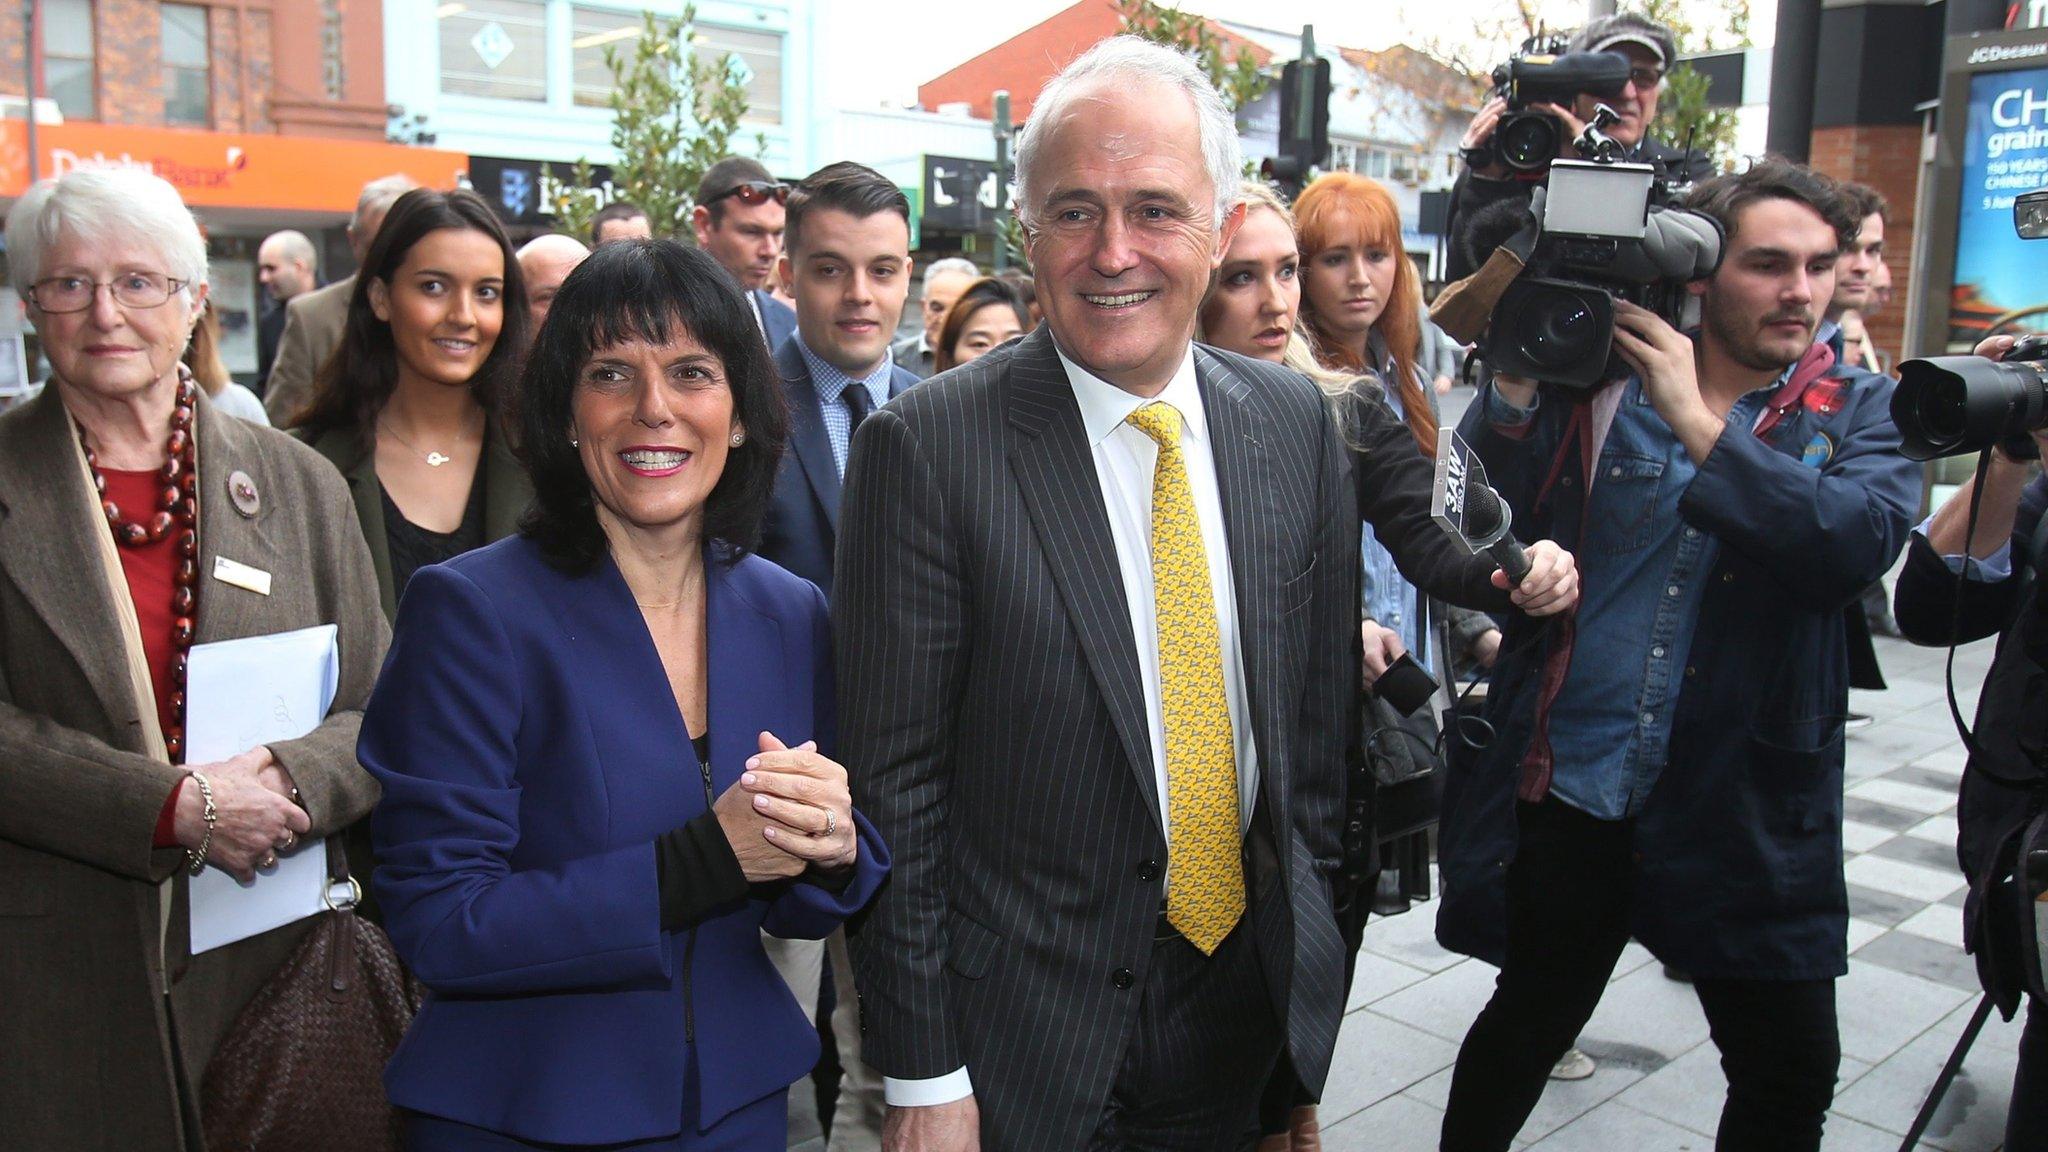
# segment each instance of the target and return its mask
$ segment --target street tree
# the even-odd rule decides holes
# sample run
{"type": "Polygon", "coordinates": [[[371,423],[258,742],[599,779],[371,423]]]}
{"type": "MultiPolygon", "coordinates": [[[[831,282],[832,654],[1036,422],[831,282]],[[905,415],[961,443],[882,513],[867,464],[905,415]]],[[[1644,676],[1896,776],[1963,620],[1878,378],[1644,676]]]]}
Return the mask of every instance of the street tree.
{"type": "MultiPolygon", "coordinates": [[[[643,32],[624,53],[615,45],[605,47],[603,57],[614,83],[608,100],[613,114],[611,142],[616,152],[609,191],[592,187],[590,164],[580,157],[566,181],[548,169],[549,204],[559,230],[573,234],[587,233],[590,220],[610,199],[625,199],[646,210],[656,234],[690,239],[687,222],[694,191],[711,165],[734,152],[741,122],[748,110],[747,78],[737,58],[729,53],[711,56],[695,26],[696,11],[693,3],[672,19],[643,11],[643,32]]],[[[765,138],[755,133],[751,150],[757,157],[765,148],[765,138]]]]}
{"type": "Polygon", "coordinates": [[[1115,0],[1125,32],[1189,53],[1210,79],[1233,112],[1263,95],[1273,83],[1253,54],[1224,39],[1207,18],[1150,0],[1115,0]]]}

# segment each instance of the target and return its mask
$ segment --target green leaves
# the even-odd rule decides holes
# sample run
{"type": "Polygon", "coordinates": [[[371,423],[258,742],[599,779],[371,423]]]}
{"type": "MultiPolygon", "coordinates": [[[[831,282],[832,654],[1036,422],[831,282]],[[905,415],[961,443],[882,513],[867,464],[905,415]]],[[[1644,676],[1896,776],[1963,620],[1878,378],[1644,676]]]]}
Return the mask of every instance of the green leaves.
{"type": "MultiPolygon", "coordinates": [[[[744,68],[735,68],[729,52],[710,57],[695,29],[695,5],[687,5],[680,16],[669,20],[644,11],[642,34],[628,45],[606,46],[603,57],[615,83],[609,99],[613,115],[612,144],[619,156],[612,166],[613,194],[645,209],[657,234],[690,241],[689,215],[695,190],[708,167],[742,147],[740,125],[749,108],[744,68]]],[[[558,230],[573,234],[587,233],[590,220],[606,201],[603,192],[589,187],[590,165],[579,159],[570,182],[556,183],[552,169],[545,173],[555,190],[550,202],[558,230]]],[[[758,157],[766,148],[765,136],[754,132],[750,150],[758,157]]]]}
{"type": "Polygon", "coordinates": [[[1207,18],[1149,0],[1115,0],[1126,32],[1191,54],[1210,79],[1233,112],[1264,94],[1272,83],[1249,51],[1235,51],[1224,38],[1216,34],[1207,18]]]}

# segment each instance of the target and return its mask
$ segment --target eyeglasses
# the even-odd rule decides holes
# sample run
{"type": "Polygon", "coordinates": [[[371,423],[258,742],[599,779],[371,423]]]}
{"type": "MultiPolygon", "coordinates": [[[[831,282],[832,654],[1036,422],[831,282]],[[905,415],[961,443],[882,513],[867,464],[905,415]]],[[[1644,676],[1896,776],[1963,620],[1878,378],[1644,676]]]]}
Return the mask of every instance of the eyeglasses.
{"type": "Polygon", "coordinates": [[[735,198],[747,206],[758,206],[772,200],[779,204],[785,204],[790,190],[788,185],[772,181],[747,181],[709,197],[702,202],[706,205],[728,198],[735,198]]]}
{"type": "Polygon", "coordinates": [[[172,295],[189,285],[189,280],[174,279],[157,273],[124,273],[111,282],[96,282],[82,277],[68,276],[51,277],[29,286],[28,296],[38,309],[47,314],[65,314],[85,311],[92,306],[101,287],[109,288],[112,300],[125,308],[150,309],[165,305],[172,295]]]}
{"type": "Polygon", "coordinates": [[[1647,90],[1657,87],[1661,82],[1665,72],[1660,68],[1645,66],[1636,66],[1631,68],[1629,78],[1638,90],[1647,90]]]}

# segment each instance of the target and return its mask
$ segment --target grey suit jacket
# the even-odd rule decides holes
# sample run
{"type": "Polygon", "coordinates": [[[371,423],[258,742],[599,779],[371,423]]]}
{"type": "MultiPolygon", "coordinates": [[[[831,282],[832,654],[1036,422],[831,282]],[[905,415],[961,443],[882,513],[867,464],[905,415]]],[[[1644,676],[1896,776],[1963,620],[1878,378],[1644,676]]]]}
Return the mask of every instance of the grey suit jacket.
{"type": "MultiPolygon", "coordinates": [[[[925,1078],[968,1067],[981,1111],[985,1149],[1081,1148],[1098,1122],[1137,1013],[1162,900],[1166,851],[1136,652],[1103,497],[1073,392],[1044,329],[911,390],[863,423],[855,439],[842,510],[834,607],[840,689],[840,748],[856,801],[892,847],[897,869],[852,939],[863,1008],[865,1059],[893,1078],[925,1078]]],[[[1346,752],[1355,742],[1358,522],[1344,445],[1319,391],[1305,378],[1272,366],[1198,347],[1195,367],[1212,432],[1236,588],[1249,704],[1262,772],[1248,879],[1251,922],[1271,1000],[1303,1082],[1320,1090],[1342,1010],[1343,954],[1331,906],[1346,752]]]]}
{"type": "Polygon", "coordinates": [[[919,351],[919,337],[913,336],[892,346],[891,353],[894,363],[920,380],[926,379],[933,375],[934,361],[932,354],[919,351]]]}
{"type": "Polygon", "coordinates": [[[341,341],[356,277],[351,276],[327,286],[303,293],[287,302],[285,324],[265,388],[264,405],[274,427],[289,428],[298,412],[312,400],[315,377],[341,341]]]}
{"type": "MultiPolygon", "coordinates": [[[[313,921],[304,921],[194,958],[188,951],[182,850],[151,848],[158,815],[183,771],[148,756],[135,693],[93,534],[106,532],[72,453],[72,429],[55,386],[0,419],[0,1038],[0,1148],[178,1150],[183,1141],[159,946],[159,883],[176,874],[167,956],[175,1030],[191,1092],[234,1016],[297,944],[313,921]]],[[[339,476],[312,451],[279,433],[225,416],[202,397],[197,414],[200,586],[195,638],[201,643],[335,623],[340,628],[340,679],[333,710],[311,735],[270,746],[301,791],[315,837],[335,832],[366,815],[379,792],[354,758],[359,719],[389,641],[370,564],[339,476]],[[267,597],[211,578],[217,556],[264,569],[274,577],[267,597]],[[229,497],[229,477],[244,472],[261,498],[255,516],[244,516],[229,497]]]]}

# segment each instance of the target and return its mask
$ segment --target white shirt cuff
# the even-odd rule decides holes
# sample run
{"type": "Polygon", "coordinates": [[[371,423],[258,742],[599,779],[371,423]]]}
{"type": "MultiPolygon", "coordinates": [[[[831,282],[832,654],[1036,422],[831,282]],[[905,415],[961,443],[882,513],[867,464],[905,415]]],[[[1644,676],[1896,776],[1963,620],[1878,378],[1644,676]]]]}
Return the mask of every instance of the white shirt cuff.
{"type": "Polygon", "coordinates": [[[883,1077],[885,1103],[892,1107],[923,1107],[949,1103],[969,1097],[973,1092],[967,1068],[964,1066],[940,1077],[921,1079],[902,1079],[883,1077]]]}
{"type": "MultiPolygon", "coordinates": [[[[1955,555],[1943,554],[1942,559],[1952,573],[1966,574],[1966,579],[1976,582],[1997,583],[2004,581],[2011,575],[2011,542],[2007,539],[1996,551],[1982,558],[1969,558],[1959,554],[1955,555]],[[1968,569],[1965,573],[1965,561],[1968,560],[1968,569]]],[[[1933,517],[1929,516],[1914,531],[1926,540],[1933,517]]]]}

